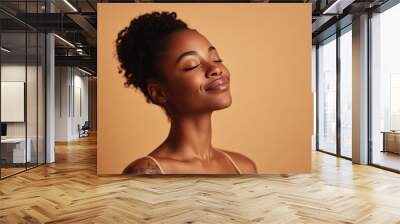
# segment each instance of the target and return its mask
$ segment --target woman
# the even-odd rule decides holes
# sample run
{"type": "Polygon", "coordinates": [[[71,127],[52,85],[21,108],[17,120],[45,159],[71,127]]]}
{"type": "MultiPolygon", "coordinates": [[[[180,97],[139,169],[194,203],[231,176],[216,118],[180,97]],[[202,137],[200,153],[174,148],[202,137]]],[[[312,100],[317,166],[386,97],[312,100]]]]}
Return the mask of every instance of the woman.
{"type": "Polygon", "coordinates": [[[238,153],[215,148],[211,144],[212,133],[211,116],[214,111],[229,107],[232,101],[229,87],[230,75],[228,70],[224,65],[215,47],[211,45],[207,39],[197,31],[188,27],[186,23],[176,17],[176,13],[162,12],[154,12],[142,15],[132,20],[129,26],[121,30],[116,41],[118,59],[120,63],[120,73],[123,73],[126,79],[125,85],[139,88],[149,102],[161,106],[166,113],[171,124],[168,136],[160,145],[147,156],[134,161],[127,166],[122,173],[129,174],[230,174],[257,173],[256,166],[254,162],[245,156],[238,153]]]}

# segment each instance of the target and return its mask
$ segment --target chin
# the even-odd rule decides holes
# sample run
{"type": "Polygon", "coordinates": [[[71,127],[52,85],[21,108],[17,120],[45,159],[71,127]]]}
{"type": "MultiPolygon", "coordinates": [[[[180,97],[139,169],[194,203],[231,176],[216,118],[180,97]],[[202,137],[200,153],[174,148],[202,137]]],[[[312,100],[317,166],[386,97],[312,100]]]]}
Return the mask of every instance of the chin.
{"type": "Polygon", "coordinates": [[[213,105],[216,106],[212,109],[216,110],[219,110],[227,108],[231,106],[232,102],[232,100],[230,96],[223,99],[221,99],[213,105]]]}

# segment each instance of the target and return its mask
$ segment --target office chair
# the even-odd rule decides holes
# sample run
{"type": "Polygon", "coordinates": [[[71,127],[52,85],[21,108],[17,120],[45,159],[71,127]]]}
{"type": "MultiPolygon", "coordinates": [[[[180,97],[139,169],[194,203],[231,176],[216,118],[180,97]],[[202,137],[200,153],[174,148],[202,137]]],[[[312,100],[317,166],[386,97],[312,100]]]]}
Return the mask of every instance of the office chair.
{"type": "Polygon", "coordinates": [[[87,137],[89,134],[90,124],[89,126],[89,121],[85,121],[84,125],[81,128],[79,124],[78,125],[79,134],[79,138],[82,137],[87,137]]]}

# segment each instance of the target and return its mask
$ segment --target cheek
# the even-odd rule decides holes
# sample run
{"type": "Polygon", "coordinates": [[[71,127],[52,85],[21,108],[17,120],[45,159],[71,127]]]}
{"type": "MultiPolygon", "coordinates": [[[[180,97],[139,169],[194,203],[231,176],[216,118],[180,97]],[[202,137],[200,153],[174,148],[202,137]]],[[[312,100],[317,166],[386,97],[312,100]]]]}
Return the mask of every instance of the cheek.
{"type": "Polygon", "coordinates": [[[181,97],[184,97],[190,95],[197,95],[200,93],[201,89],[200,89],[204,80],[203,79],[200,74],[196,74],[193,72],[191,73],[183,74],[178,78],[174,80],[171,80],[170,91],[174,93],[176,93],[172,95],[177,95],[181,97]]]}

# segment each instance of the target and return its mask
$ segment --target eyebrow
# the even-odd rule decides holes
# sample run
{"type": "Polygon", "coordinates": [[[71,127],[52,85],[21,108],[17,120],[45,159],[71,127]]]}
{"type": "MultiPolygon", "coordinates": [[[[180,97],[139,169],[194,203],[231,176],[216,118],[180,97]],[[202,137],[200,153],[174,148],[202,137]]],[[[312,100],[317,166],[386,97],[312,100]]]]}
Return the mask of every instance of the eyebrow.
{"type": "MultiPolygon", "coordinates": [[[[178,63],[183,57],[191,55],[198,55],[197,51],[190,51],[186,52],[182,54],[177,58],[176,63],[178,63]]],[[[208,48],[208,52],[213,51],[211,50],[215,50],[217,49],[213,46],[211,46],[208,48]]]]}

